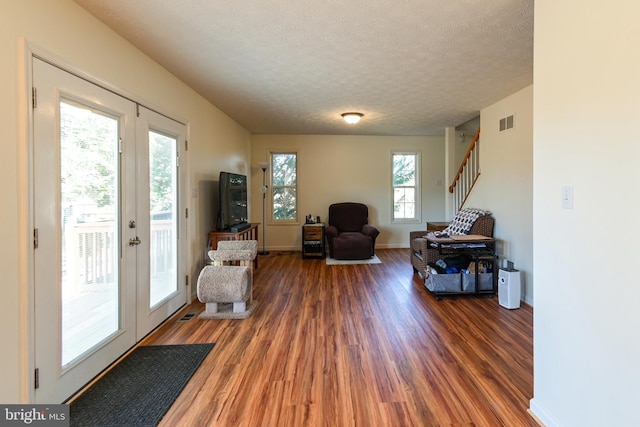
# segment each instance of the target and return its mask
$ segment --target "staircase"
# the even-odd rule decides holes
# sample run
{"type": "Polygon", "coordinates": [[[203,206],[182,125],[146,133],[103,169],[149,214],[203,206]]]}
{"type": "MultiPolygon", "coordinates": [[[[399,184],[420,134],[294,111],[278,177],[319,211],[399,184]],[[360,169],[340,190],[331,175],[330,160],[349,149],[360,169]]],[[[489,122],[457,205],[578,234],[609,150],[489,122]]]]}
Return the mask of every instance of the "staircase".
{"type": "Polygon", "coordinates": [[[452,183],[449,187],[449,191],[453,196],[453,206],[456,211],[461,209],[465,203],[480,175],[479,156],[479,145],[480,127],[476,133],[463,159],[455,177],[452,183]]]}

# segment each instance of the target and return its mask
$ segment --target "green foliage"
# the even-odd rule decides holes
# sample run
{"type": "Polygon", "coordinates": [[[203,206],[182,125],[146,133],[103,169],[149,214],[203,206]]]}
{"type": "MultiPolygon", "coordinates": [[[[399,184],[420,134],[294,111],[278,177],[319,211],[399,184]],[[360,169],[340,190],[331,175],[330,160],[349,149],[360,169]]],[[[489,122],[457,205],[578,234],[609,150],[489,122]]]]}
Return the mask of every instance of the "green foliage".
{"type": "Polygon", "coordinates": [[[62,202],[68,204],[74,203],[93,204],[99,208],[111,206],[117,202],[116,198],[117,178],[115,174],[117,170],[118,150],[118,120],[63,101],[60,105],[61,122],[60,133],[60,150],[61,188],[62,202]]]}
{"type": "Polygon", "coordinates": [[[415,185],[416,167],[416,156],[413,154],[393,154],[393,186],[411,185],[415,185]]]}
{"type": "Polygon", "coordinates": [[[151,131],[149,135],[150,198],[150,208],[151,212],[157,212],[170,211],[174,208],[175,180],[176,173],[175,169],[176,149],[176,139],[151,131]]]}
{"type": "Polygon", "coordinates": [[[416,154],[393,154],[393,175],[394,197],[394,219],[411,218],[415,218],[415,197],[416,175],[416,154]]]}
{"type": "MultiPolygon", "coordinates": [[[[60,104],[61,125],[60,130],[60,144],[61,192],[63,204],[70,206],[89,206],[100,211],[117,204],[119,145],[118,119],[97,111],[93,111],[72,102],[65,101],[60,104]]],[[[152,131],[149,135],[149,172],[150,208],[152,213],[171,211],[175,206],[176,176],[176,152],[177,148],[175,139],[152,131]]]]}
{"type": "Polygon", "coordinates": [[[273,219],[280,220],[295,220],[297,216],[297,154],[293,153],[280,153],[272,155],[273,215],[273,219]]]}

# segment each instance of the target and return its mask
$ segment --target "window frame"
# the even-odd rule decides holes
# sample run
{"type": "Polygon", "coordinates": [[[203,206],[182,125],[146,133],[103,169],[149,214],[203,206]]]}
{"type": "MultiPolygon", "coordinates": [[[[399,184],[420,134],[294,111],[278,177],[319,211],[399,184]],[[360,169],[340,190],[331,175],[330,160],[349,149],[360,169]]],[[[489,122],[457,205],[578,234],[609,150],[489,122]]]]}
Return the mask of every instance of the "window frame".
{"type": "Polygon", "coordinates": [[[401,224],[412,224],[421,222],[421,150],[395,150],[391,152],[390,159],[390,199],[391,197],[390,208],[391,212],[390,217],[392,223],[401,224]],[[408,155],[414,156],[415,174],[414,185],[405,185],[397,186],[395,185],[394,160],[395,156],[410,156],[408,155]],[[415,192],[414,203],[414,216],[411,218],[395,218],[395,188],[413,188],[415,192]]]}
{"type": "Polygon", "coordinates": [[[298,204],[299,200],[299,155],[297,150],[269,150],[269,162],[270,166],[269,171],[269,183],[270,185],[268,189],[269,197],[269,202],[268,211],[269,209],[268,222],[271,225],[290,225],[299,224],[299,208],[298,204]],[[295,155],[295,185],[274,185],[274,157],[280,155],[295,155]],[[274,196],[276,188],[285,188],[294,189],[295,195],[295,218],[283,219],[274,218],[274,196]]]}

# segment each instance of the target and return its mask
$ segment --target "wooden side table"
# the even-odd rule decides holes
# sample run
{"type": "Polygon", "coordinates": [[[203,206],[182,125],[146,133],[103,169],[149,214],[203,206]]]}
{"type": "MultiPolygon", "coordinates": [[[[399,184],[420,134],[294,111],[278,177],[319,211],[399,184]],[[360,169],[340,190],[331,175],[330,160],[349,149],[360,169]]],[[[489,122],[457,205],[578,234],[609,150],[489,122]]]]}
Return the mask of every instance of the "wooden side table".
{"type": "Polygon", "coordinates": [[[302,258],[315,257],[325,258],[325,226],[321,223],[317,223],[315,224],[304,224],[302,227],[302,258]]]}
{"type": "MultiPolygon", "coordinates": [[[[211,242],[211,249],[216,251],[219,241],[228,240],[258,240],[258,227],[261,223],[251,223],[250,227],[244,230],[236,232],[228,231],[211,231],[209,235],[211,242]]],[[[254,264],[254,268],[258,269],[258,256],[255,257],[254,264]]]]}
{"type": "Polygon", "coordinates": [[[449,222],[428,222],[426,223],[427,227],[427,231],[441,231],[445,229],[449,224],[449,222]]]}

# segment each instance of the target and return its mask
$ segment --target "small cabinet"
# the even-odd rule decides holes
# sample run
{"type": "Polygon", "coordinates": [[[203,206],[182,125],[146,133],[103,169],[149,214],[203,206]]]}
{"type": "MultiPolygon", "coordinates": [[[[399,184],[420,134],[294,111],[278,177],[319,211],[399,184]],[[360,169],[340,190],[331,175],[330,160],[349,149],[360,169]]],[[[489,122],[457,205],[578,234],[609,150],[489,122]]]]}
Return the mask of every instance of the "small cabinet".
{"type": "Polygon", "coordinates": [[[302,227],[302,258],[316,257],[323,258],[325,257],[325,226],[321,223],[317,223],[315,224],[304,224],[302,227]]]}

